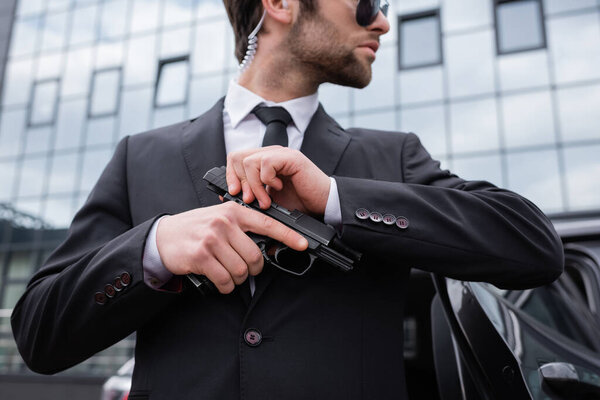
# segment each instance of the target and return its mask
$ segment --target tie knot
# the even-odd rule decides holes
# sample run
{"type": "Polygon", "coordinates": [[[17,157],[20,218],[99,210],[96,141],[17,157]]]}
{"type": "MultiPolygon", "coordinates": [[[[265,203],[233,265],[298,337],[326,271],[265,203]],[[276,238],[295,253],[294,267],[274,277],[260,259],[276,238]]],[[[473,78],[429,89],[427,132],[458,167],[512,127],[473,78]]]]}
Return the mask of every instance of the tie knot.
{"type": "Polygon", "coordinates": [[[285,108],[277,106],[274,107],[258,106],[251,112],[254,113],[261,122],[267,126],[274,122],[279,122],[286,126],[292,121],[292,117],[285,108]]]}

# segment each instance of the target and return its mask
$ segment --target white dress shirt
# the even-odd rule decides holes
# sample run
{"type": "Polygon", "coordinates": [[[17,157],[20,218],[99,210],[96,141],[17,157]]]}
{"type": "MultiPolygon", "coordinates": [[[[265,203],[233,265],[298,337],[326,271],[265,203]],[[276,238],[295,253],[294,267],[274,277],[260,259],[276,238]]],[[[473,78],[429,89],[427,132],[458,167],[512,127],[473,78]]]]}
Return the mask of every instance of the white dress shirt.
{"type": "MultiPolygon", "coordinates": [[[[266,126],[251,112],[257,105],[280,106],[286,109],[292,117],[292,122],[287,126],[288,147],[299,150],[302,144],[305,132],[312,118],[318,107],[318,93],[294,99],[280,103],[275,103],[264,99],[232,80],[229,85],[224,104],[223,117],[225,148],[227,153],[253,148],[261,148],[266,126]]],[[[156,239],[156,231],[160,218],[154,224],[149,233],[144,252],[143,260],[144,280],[148,286],[158,289],[171,279],[173,274],[164,267],[157,248],[156,239]]],[[[335,179],[331,178],[330,190],[324,217],[325,222],[338,228],[341,223],[341,212],[337,187],[335,179]]],[[[250,275],[249,280],[252,295],[254,292],[254,278],[250,275]]]]}

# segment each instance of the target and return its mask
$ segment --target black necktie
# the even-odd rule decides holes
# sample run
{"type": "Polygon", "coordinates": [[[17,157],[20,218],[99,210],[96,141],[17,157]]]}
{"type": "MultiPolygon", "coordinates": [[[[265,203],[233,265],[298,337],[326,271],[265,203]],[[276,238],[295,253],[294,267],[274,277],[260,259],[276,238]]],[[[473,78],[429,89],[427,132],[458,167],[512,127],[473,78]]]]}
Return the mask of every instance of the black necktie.
{"type": "Polygon", "coordinates": [[[288,147],[287,126],[292,120],[290,114],[282,107],[272,107],[258,106],[252,111],[262,123],[266,125],[266,130],[262,145],[263,146],[280,145],[284,147],[288,147]]]}

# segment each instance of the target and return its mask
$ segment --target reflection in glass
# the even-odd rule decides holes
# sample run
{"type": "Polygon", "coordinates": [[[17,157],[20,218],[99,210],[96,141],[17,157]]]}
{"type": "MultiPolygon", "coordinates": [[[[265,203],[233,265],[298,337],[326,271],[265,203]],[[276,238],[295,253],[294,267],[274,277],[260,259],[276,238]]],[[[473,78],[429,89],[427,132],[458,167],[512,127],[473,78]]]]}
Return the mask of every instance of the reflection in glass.
{"type": "Polygon", "coordinates": [[[354,89],[354,106],[355,110],[371,109],[382,107],[389,107],[393,106],[395,102],[394,95],[395,64],[394,60],[396,51],[395,47],[380,48],[377,54],[377,59],[373,65],[372,69],[373,73],[371,82],[365,89],[354,89]]]}
{"type": "Polygon", "coordinates": [[[441,44],[441,38],[439,14],[437,10],[431,13],[425,13],[414,16],[399,17],[399,68],[403,69],[442,63],[441,44]]]}
{"type": "Polygon", "coordinates": [[[210,109],[220,97],[226,94],[226,89],[223,88],[224,77],[220,75],[210,77],[192,80],[190,85],[189,102],[189,118],[194,118],[210,109]]]}
{"type": "Polygon", "coordinates": [[[405,108],[400,111],[400,130],[404,132],[413,132],[417,134],[424,146],[433,156],[438,157],[445,154],[447,149],[445,129],[445,114],[443,105],[414,108],[405,108]]]}
{"type": "Polygon", "coordinates": [[[13,156],[17,155],[21,147],[21,139],[25,128],[27,111],[26,109],[16,109],[14,110],[4,110],[0,115],[0,156],[13,156]]]}
{"type": "Polygon", "coordinates": [[[124,85],[136,85],[146,83],[150,84],[156,79],[156,67],[157,63],[155,57],[156,37],[155,33],[150,35],[130,39],[127,52],[125,70],[124,85]]]}
{"type": "Polygon", "coordinates": [[[37,16],[33,17],[18,19],[13,22],[12,34],[12,38],[10,46],[10,55],[14,57],[33,53],[36,45],[40,24],[40,18],[37,16]]]}
{"type": "Polygon", "coordinates": [[[0,162],[0,202],[7,202],[11,198],[13,190],[16,164],[13,160],[8,162],[0,162]]]}
{"type": "Polygon", "coordinates": [[[8,267],[8,273],[7,275],[8,279],[28,279],[33,272],[34,267],[35,255],[32,251],[16,251],[11,253],[9,262],[8,267]]]}
{"type": "Polygon", "coordinates": [[[569,141],[587,139],[600,139],[600,85],[558,89],[559,118],[561,126],[561,133],[563,141],[569,141]]]}
{"type": "Polygon", "coordinates": [[[551,99],[549,91],[538,92],[507,96],[502,97],[502,108],[505,143],[507,147],[517,147],[521,146],[551,144],[555,142],[555,129],[553,120],[551,99]]]}
{"type": "Polygon", "coordinates": [[[490,155],[471,157],[457,157],[453,159],[452,166],[452,172],[456,174],[460,177],[467,180],[482,180],[490,182],[495,185],[502,187],[503,185],[503,176],[501,164],[501,159],[499,154],[495,153],[490,155]]]}
{"type": "Polygon", "coordinates": [[[107,149],[95,150],[89,150],[82,154],[83,161],[80,190],[84,191],[88,191],[92,189],[109,161],[112,154],[112,150],[108,148],[107,149]]]}
{"type": "Polygon", "coordinates": [[[86,118],[87,106],[87,98],[67,101],[62,101],[59,106],[57,123],[56,126],[56,138],[54,148],[58,150],[69,148],[77,148],[80,144],[80,140],[84,122],[86,118]]]}
{"type": "Polygon", "coordinates": [[[192,59],[193,74],[221,71],[224,65],[226,55],[225,50],[226,46],[224,41],[226,30],[231,29],[225,20],[200,24],[196,24],[196,30],[194,42],[195,44],[192,59]]]}
{"type": "Polygon", "coordinates": [[[439,66],[438,66],[401,71],[399,75],[399,95],[401,104],[410,104],[429,101],[441,100],[443,97],[443,67],[439,66]]]}
{"type": "Polygon", "coordinates": [[[120,0],[111,0],[103,2],[99,26],[99,37],[102,39],[120,37],[125,34],[127,11],[128,2],[120,0]]]}
{"type": "Polygon", "coordinates": [[[0,308],[10,309],[14,308],[14,307],[21,296],[24,292],[26,287],[26,283],[7,283],[5,286],[4,298],[2,299],[2,303],[0,308]]]}
{"type": "Polygon", "coordinates": [[[97,6],[93,5],[74,9],[70,36],[70,46],[91,42],[95,39],[95,35],[97,31],[96,26],[96,18],[97,6]]]}
{"type": "Polygon", "coordinates": [[[152,101],[152,88],[146,88],[135,90],[127,90],[122,93],[122,99],[120,107],[120,122],[119,131],[120,137],[129,134],[139,133],[147,130],[149,126],[152,101]]]}
{"type": "Polygon", "coordinates": [[[68,193],[74,191],[75,178],[78,170],[77,166],[78,154],[76,153],[72,153],[68,154],[58,154],[53,157],[51,164],[51,172],[48,191],[49,194],[68,193]]]}
{"type": "Polygon", "coordinates": [[[96,69],[104,69],[112,67],[120,67],[123,61],[123,57],[124,49],[123,42],[107,42],[100,42],[96,47],[96,51],[95,62],[96,69]]]}
{"type": "Polygon", "coordinates": [[[56,49],[61,49],[65,46],[66,40],[66,34],[68,25],[67,22],[68,12],[60,12],[62,13],[51,14],[47,14],[42,35],[41,50],[44,51],[56,49]]]}
{"type": "Polygon", "coordinates": [[[64,228],[68,228],[74,215],[72,208],[72,196],[62,196],[60,197],[49,197],[46,202],[46,206],[44,214],[44,220],[56,229],[64,228]]]}
{"type": "Polygon", "coordinates": [[[32,81],[33,67],[33,60],[30,58],[20,59],[12,59],[7,62],[5,71],[5,75],[3,83],[3,88],[2,101],[3,105],[23,105],[28,103],[32,81]]]}
{"type": "Polygon", "coordinates": [[[553,212],[562,211],[563,207],[559,177],[558,159],[556,150],[545,150],[541,151],[523,152],[508,154],[508,189],[512,190],[516,192],[530,200],[539,207],[546,212],[553,212]]]}
{"type": "Polygon", "coordinates": [[[17,7],[16,14],[20,16],[23,15],[27,15],[42,12],[46,2],[43,0],[21,0],[16,3],[17,7]]]}
{"type": "Polygon", "coordinates": [[[458,35],[445,38],[444,55],[448,73],[449,94],[452,97],[490,93],[494,91],[494,65],[493,38],[491,30],[483,31],[466,35],[458,35]]]}
{"type": "Polygon", "coordinates": [[[571,210],[598,209],[600,202],[600,186],[598,178],[600,175],[600,145],[569,148],[564,149],[566,169],[566,174],[568,190],[569,206],[571,210]]]}
{"type": "Polygon", "coordinates": [[[352,92],[350,88],[332,84],[330,83],[325,83],[319,87],[319,100],[323,105],[326,111],[331,114],[342,113],[346,113],[350,111],[350,97],[352,92]]]}
{"type": "Polygon", "coordinates": [[[523,52],[505,55],[501,57],[497,58],[499,73],[501,90],[505,91],[518,89],[548,86],[550,81],[548,67],[548,55],[546,50],[538,50],[537,51],[523,52]]]}
{"type": "Polygon", "coordinates": [[[163,59],[190,54],[190,43],[191,27],[188,26],[183,28],[166,30],[162,32],[160,39],[161,43],[160,56],[163,59]]]}
{"type": "Polygon", "coordinates": [[[388,111],[386,112],[369,112],[357,114],[354,115],[354,126],[366,128],[370,129],[383,130],[396,130],[396,113],[393,111],[388,111]]]}
{"type": "Polygon", "coordinates": [[[32,217],[39,218],[42,205],[40,198],[28,199],[17,199],[16,203],[14,204],[14,208],[19,212],[27,214],[32,217]]]}
{"type": "Polygon", "coordinates": [[[451,116],[451,134],[452,150],[455,152],[467,152],[496,149],[499,147],[497,116],[496,107],[496,101],[493,97],[489,99],[456,103],[451,104],[450,108],[451,116]]]}
{"type": "Polygon", "coordinates": [[[180,24],[189,23],[193,15],[194,0],[166,0],[164,3],[164,7],[161,13],[162,15],[162,22],[164,26],[176,25],[180,24]]]}
{"type": "Polygon", "coordinates": [[[145,32],[155,30],[158,24],[159,16],[159,0],[133,0],[132,18],[130,28],[130,33],[145,32]]]}
{"type": "Polygon", "coordinates": [[[496,22],[498,49],[499,54],[545,47],[545,42],[540,0],[522,0],[516,1],[501,2],[496,5],[496,22]]]}
{"type": "Polygon", "coordinates": [[[183,106],[178,106],[176,107],[171,107],[160,109],[155,110],[153,119],[152,128],[157,128],[169,125],[180,122],[184,119],[184,115],[185,111],[183,106]]]}
{"type": "Polygon", "coordinates": [[[19,197],[32,196],[41,196],[44,184],[47,168],[46,156],[40,157],[31,157],[25,158],[22,164],[21,171],[19,178],[19,188],[18,195],[19,197]]]}
{"type": "Polygon", "coordinates": [[[471,28],[491,25],[491,18],[492,12],[491,8],[492,1],[470,0],[443,0],[443,27],[444,31],[465,30],[471,28]]]}
{"type": "Polygon", "coordinates": [[[116,120],[114,116],[109,116],[107,117],[96,118],[88,120],[86,139],[86,147],[102,144],[112,144],[115,133],[116,120]]]}
{"type": "Polygon", "coordinates": [[[63,77],[62,89],[61,94],[63,97],[77,95],[83,95],[88,93],[91,74],[92,52],[91,46],[70,51],[68,54],[66,68],[63,77]]]}
{"type": "Polygon", "coordinates": [[[567,11],[571,11],[581,9],[593,7],[597,6],[596,0],[573,0],[569,1],[561,0],[544,0],[544,12],[548,15],[567,11]]]}
{"type": "Polygon", "coordinates": [[[52,78],[56,78],[60,76],[63,60],[63,54],[59,52],[45,54],[40,56],[37,63],[37,71],[35,76],[37,81],[46,80],[52,78]]]}
{"type": "Polygon", "coordinates": [[[91,116],[97,116],[115,114],[118,107],[118,97],[121,80],[121,68],[115,68],[113,69],[103,70],[94,72],[92,84],[92,93],[89,114],[91,116]]]}
{"type": "Polygon", "coordinates": [[[31,127],[27,130],[26,135],[26,139],[25,153],[28,154],[46,152],[49,150],[50,141],[52,133],[52,128],[48,126],[42,126],[40,127],[31,127]]]}
{"type": "Polygon", "coordinates": [[[156,88],[155,101],[155,106],[158,107],[179,104],[185,102],[187,95],[189,65],[188,56],[170,60],[164,60],[160,62],[158,80],[156,88]]]}
{"type": "Polygon", "coordinates": [[[29,123],[31,125],[53,124],[54,120],[57,100],[57,95],[59,82],[56,78],[52,80],[41,81],[35,83],[29,123]]]}
{"type": "Polygon", "coordinates": [[[554,63],[556,82],[561,83],[581,81],[600,77],[600,19],[597,12],[587,14],[548,19],[547,23],[549,47],[554,63]]]}

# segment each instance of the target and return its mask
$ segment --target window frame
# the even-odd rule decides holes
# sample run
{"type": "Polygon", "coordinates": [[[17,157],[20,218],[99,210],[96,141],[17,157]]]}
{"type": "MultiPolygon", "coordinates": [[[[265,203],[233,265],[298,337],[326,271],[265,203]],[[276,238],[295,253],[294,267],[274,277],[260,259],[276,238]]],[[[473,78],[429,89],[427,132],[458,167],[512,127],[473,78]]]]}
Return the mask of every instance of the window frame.
{"type": "Polygon", "coordinates": [[[441,21],[441,13],[439,8],[432,9],[408,14],[398,15],[397,24],[397,41],[398,55],[397,59],[398,65],[398,71],[405,71],[439,65],[443,65],[444,61],[443,43],[443,39],[441,21]],[[401,48],[402,40],[402,23],[415,20],[422,19],[429,17],[433,17],[437,19],[437,35],[438,39],[439,61],[424,63],[407,67],[403,66],[402,47],[401,48]]]}
{"type": "Polygon", "coordinates": [[[110,67],[98,69],[93,70],[91,75],[90,88],[89,96],[87,104],[87,119],[103,118],[104,117],[115,116],[119,113],[121,98],[121,91],[122,93],[124,75],[122,66],[117,66],[113,67],[110,67]],[[95,90],[95,81],[96,75],[103,73],[109,72],[111,71],[117,71],[119,75],[117,90],[116,95],[116,101],[114,111],[110,112],[98,113],[93,113],[92,106],[93,108],[93,98],[95,90]]]}
{"type": "Polygon", "coordinates": [[[27,121],[26,128],[36,127],[34,128],[53,126],[56,122],[58,111],[58,106],[61,89],[61,78],[57,77],[50,78],[46,78],[38,80],[34,80],[31,85],[29,101],[27,109],[27,121]],[[48,121],[36,122],[32,121],[34,114],[35,97],[37,85],[42,85],[51,82],[56,82],[56,91],[53,102],[51,117],[48,121]]]}
{"type": "Polygon", "coordinates": [[[494,0],[493,5],[494,28],[496,49],[496,54],[497,56],[514,54],[543,49],[547,49],[547,37],[543,6],[543,0],[494,0]],[[501,4],[524,2],[522,1],[535,1],[538,5],[538,15],[540,19],[542,42],[540,46],[530,47],[514,50],[506,51],[502,51],[500,45],[500,33],[498,19],[498,8],[501,4]]]}
{"type": "MultiPolygon", "coordinates": [[[[181,62],[187,62],[189,69],[190,67],[190,54],[179,56],[162,59],[158,61],[158,65],[156,78],[154,83],[153,106],[156,109],[160,109],[183,105],[187,104],[189,95],[189,88],[191,80],[187,79],[187,83],[185,86],[185,92],[182,101],[178,102],[174,102],[165,104],[158,104],[158,92],[160,81],[161,75],[165,66],[169,64],[173,64],[181,62]]],[[[188,77],[189,79],[190,74],[188,69],[188,77]]]]}

